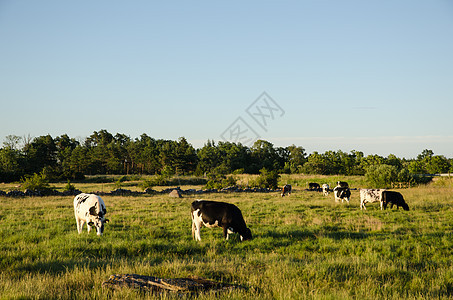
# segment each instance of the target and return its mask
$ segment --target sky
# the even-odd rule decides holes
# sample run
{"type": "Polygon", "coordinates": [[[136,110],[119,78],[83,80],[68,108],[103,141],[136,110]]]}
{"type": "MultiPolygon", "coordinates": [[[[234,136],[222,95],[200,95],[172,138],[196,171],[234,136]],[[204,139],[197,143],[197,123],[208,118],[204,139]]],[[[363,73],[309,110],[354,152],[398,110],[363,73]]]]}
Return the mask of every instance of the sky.
{"type": "Polygon", "coordinates": [[[210,140],[240,142],[249,146],[257,139],[263,139],[279,147],[294,145],[304,147],[307,153],[329,151],[361,151],[368,154],[414,158],[425,149],[432,149],[435,154],[453,158],[453,2],[449,0],[304,1],[61,1],[0,0],[0,142],[10,135],[35,137],[50,134],[53,138],[65,134],[81,140],[100,130],[125,134],[134,139],[144,133],[154,138],[176,140],[183,136],[197,149],[210,140]]]}

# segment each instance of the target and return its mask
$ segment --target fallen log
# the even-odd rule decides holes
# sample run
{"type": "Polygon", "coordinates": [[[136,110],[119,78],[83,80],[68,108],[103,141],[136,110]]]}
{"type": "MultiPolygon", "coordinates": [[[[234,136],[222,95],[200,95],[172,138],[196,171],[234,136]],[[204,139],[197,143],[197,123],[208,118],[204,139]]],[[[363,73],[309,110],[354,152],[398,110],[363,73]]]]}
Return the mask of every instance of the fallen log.
{"type": "Polygon", "coordinates": [[[199,277],[187,278],[173,278],[175,279],[167,278],[168,279],[151,276],[140,275],[134,274],[117,274],[115,275],[111,275],[109,279],[102,283],[102,287],[107,288],[116,289],[125,287],[134,288],[149,292],[175,292],[183,294],[203,292],[204,291],[212,291],[216,292],[234,289],[244,288],[237,285],[216,282],[199,277]]]}

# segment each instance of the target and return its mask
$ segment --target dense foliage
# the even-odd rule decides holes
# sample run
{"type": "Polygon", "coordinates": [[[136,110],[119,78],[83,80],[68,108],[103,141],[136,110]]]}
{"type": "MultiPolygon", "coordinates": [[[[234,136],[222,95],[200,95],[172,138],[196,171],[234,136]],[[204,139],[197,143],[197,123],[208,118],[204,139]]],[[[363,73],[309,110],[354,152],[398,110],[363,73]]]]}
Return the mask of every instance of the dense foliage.
{"type": "Polygon", "coordinates": [[[218,174],[214,176],[236,173],[245,173],[258,174],[264,168],[270,172],[275,171],[279,173],[292,174],[296,173],[315,174],[364,175],[368,172],[375,172],[376,166],[386,165],[385,169],[392,169],[389,179],[399,180],[408,174],[444,173],[453,170],[452,160],[440,155],[436,155],[430,150],[425,150],[415,159],[402,159],[392,155],[385,157],[374,155],[364,156],[363,152],[353,150],[349,153],[338,151],[314,152],[308,155],[303,147],[293,145],[286,147],[275,147],[272,143],[262,140],[257,140],[251,148],[239,143],[208,141],[201,149],[195,149],[183,136],[176,141],[171,140],[155,139],[145,134],[133,139],[126,135],[118,133],[113,135],[104,129],[94,133],[82,141],[64,135],[54,138],[49,135],[33,138],[24,138],[12,135],[7,136],[0,152],[0,182],[17,181],[26,175],[41,174],[50,180],[59,179],[81,179],[84,175],[101,174],[159,174],[167,178],[173,175],[181,175],[192,174],[199,175],[218,174]]]}

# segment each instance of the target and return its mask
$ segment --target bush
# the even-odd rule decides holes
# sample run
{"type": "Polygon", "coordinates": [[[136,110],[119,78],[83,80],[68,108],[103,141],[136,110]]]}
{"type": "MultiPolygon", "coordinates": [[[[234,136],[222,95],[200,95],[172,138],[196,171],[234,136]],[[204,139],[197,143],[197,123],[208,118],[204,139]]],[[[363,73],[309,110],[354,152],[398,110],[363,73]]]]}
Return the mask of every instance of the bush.
{"type": "Polygon", "coordinates": [[[374,188],[390,188],[393,181],[394,182],[398,182],[398,170],[395,166],[383,164],[381,165],[375,165],[369,166],[366,170],[365,178],[368,183],[374,188]]]}
{"type": "Polygon", "coordinates": [[[162,175],[157,175],[150,178],[145,178],[140,185],[143,189],[155,187],[153,186],[164,186],[168,185],[168,181],[166,176],[162,175]]]}
{"type": "Polygon", "coordinates": [[[39,174],[36,173],[32,175],[25,175],[21,180],[21,184],[24,189],[28,189],[28,190],[45,192],[53,190],[53,189],[49,184],[49,182],[44,173],[39,174]]]}
{"type": "Polygon", "coordinates": [[[68,191],[72,192],[75,191],[76,188],[75,187],[73,184],[72,185],[70,181],[68,178],[67,183],[64,188],[64,191],[68,191]]]}
{"type": "Polygon", "coordinates": [[[120,189],[123,185],[123,181],[124,183],[127,179],[127,177],[125,176],[121,176],[115,183],[115,185],[114,183],[115,188],[120,189]]]}
{"type": "Polygon", "coordinates": [[[268,170],[264,168],[260,170],[261,175],[260,173],[259,177],[254,180],[249,184],[254,187],[265,188],[276,189],[278,186],[278,181],[280,177],[276,170],[272,171],[268,171],[268,170]]]}
{"type": "Polygon", "coordinates": [[[212,173],[208,174],[208,181],[206,184],[206,188],[209,189],[220,189],[232,186],[235,186],[237,182],[237,178],[236,178],[232,176],[226,176],[221,174],[215,173],[212,173]]]}

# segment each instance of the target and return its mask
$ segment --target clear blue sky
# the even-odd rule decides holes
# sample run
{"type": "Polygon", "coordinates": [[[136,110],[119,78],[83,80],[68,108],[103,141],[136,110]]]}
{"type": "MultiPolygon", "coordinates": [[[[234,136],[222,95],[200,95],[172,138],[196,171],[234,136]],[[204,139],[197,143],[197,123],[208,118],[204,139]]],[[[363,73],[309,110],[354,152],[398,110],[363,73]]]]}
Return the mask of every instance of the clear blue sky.
{"type": "Polygon", "coordinates": [[[219,141],[239,117],[261,138],[280,146],[296,145],[304,147],[308,152],[329,150],[358,151],[386,156],[391,153],[401,157],[414,157],[425,149],[432,149],[435,154],[453,157],[453,2],[448,0],[366,1],[165,1],[3,1],[0,5],[0,99],[1,106],[0,138],[10,135],[35,136],[50,134],[54,137],[65,134],[82,139],[102,129],[136,138],[145,133],[155,138],[176,139],[183,136],[198,149],[209,139],[219,141]],[[281,108],[262,128],[246,111],[264,91],[281,108]]]}

